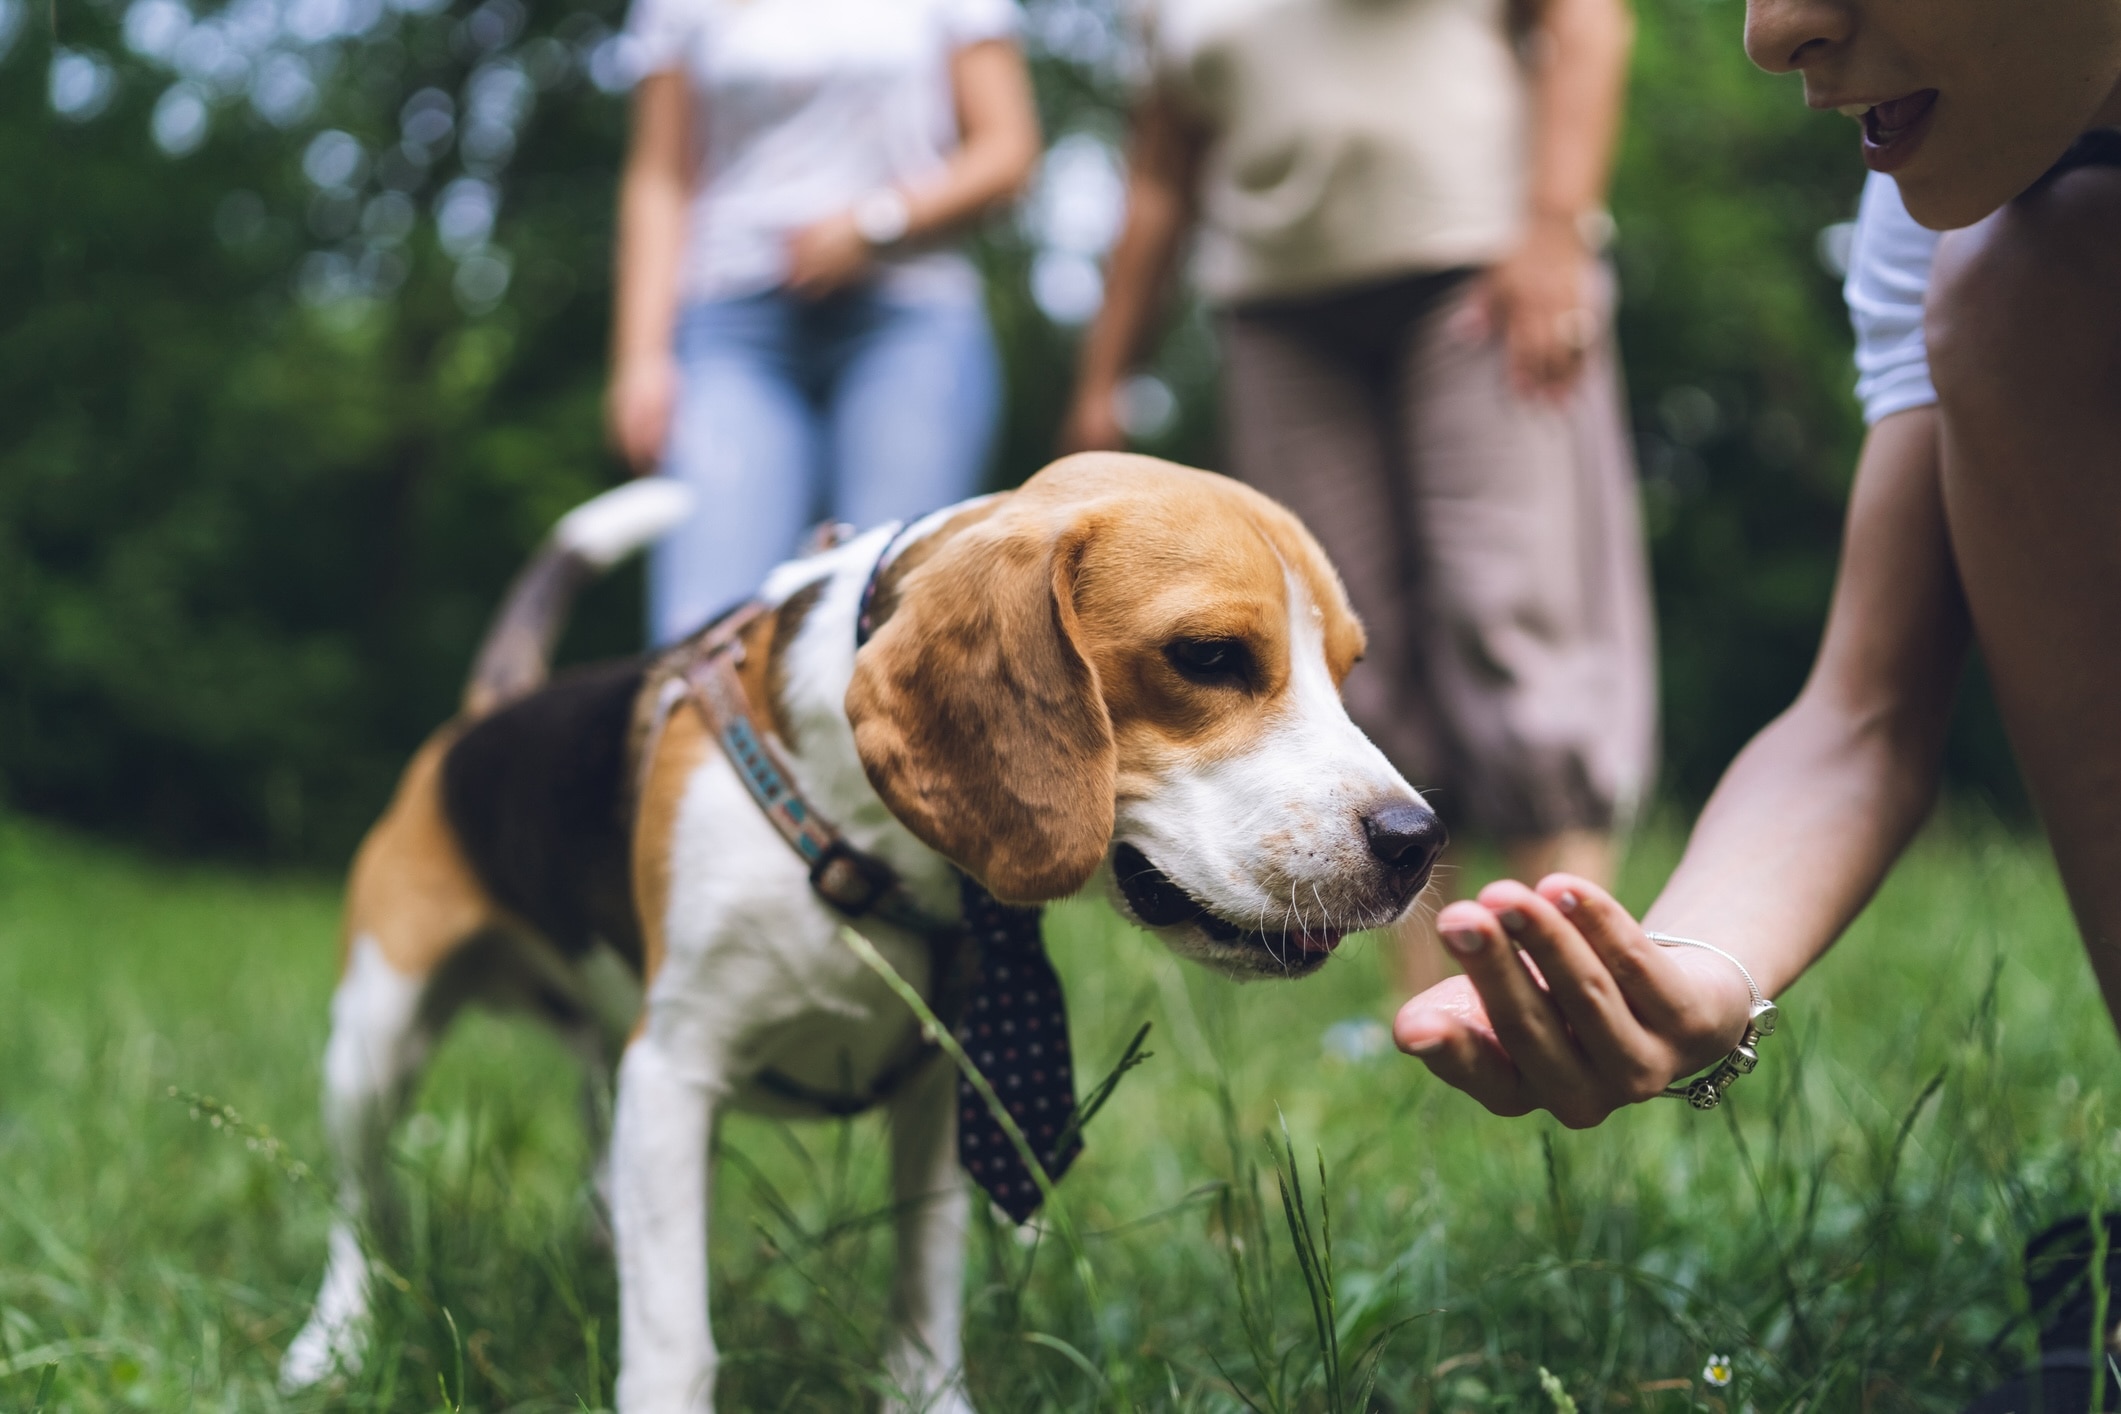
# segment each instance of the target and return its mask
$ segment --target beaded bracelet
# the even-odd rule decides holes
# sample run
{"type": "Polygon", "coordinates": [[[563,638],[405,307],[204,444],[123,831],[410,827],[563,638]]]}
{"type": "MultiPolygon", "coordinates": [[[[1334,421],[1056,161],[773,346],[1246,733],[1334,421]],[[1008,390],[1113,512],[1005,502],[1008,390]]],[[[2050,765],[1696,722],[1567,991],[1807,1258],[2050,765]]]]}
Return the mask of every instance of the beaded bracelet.
{"type": "Polygon", "coordinates": [[[1712,952],[1735,965],[1745,979],[1752,1001],[1747,1027],[1737,1046],[1711,1068],[1691,1080],[1674,1083],[1663,1090],[1662,1095],[1686,1099],[1695,1109],[1706,1110],[1719,1105],[1730,1085],[1739,1077],[1751,1073],[1758,1064],[1757,1041],[1774,1033],[1780,1016],[1775,1002],[1765,998],[1749,970],[1739,959],[1719,947],[1702,941],[1647,930],[1647,938],[1666,947],[1687,946],[1712,952]]]}

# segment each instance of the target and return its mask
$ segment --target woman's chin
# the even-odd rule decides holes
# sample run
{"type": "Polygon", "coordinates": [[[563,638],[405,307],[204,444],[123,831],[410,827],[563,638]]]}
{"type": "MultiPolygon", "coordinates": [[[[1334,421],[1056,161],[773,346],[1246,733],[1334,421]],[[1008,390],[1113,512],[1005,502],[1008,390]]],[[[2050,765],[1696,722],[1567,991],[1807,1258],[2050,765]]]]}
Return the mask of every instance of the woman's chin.
{"type": "Polygon", "coordinates": [[[2080,131],[2077,126],[2043,124],[2043,132],[1973,133],[1941,111],[1933,128],[1909,160],[1892,173],[1910,215],[1923,226],[1938,231],[1960,229],[1978,223],[2032,187],[2061,156],[2080,131]]]}
{"type": "MultiPolygon", "coordinates": [[[[2003,173],[1988,174],[1972,170],[1964,163],[1955,164],[1944,146],[1932,139],[1914,161],[1893,174],[1909,214],[1921,225],[1934,231],[1948,231],[1974,225],[2006,204],[2032,184],[2046,168],[2044,164],[2021,181],[2003,173]]],[[[1990,163],[1978,162],[1972,165],[1985,168],[1990,163]]]]}

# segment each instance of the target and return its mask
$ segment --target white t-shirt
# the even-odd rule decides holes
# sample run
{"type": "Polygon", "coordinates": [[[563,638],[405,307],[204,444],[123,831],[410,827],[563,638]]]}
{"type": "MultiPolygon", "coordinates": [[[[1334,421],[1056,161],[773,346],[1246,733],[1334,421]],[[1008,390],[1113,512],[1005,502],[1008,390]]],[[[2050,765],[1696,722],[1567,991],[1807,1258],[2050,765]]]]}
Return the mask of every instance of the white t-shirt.
{"type": "Polygon", "coordinates": [[[1938,401],[1930,378],[1923,321],[1924,303],[1939,234],[1920,226],[1906,210],[1894,179],[1874,172],[1868,179],[1861,199],[1844,292],[1856,336],[1857,392],[1868,425],[1891,414],[1938,401]]]}
{"type": "MultiPolygon", "coordinates": [[[[700,165],[690,209],[680,294],[689,301],[729,298],[773,289],[786,279],[788,241],[797,231],[884,187],[920,181],[942,167],[960,140],[949,64],[955,51],[979,42],[1014,35],[1019,19],[1014,0],[634,0],[626,30],[628,66],[636,77],[681,71],[692,93],[700,165]]],[[[908,294],[977,294],[977,276],[962,256],[946,249],[895,253],[882,262],[886,286],[908,294]]]]}

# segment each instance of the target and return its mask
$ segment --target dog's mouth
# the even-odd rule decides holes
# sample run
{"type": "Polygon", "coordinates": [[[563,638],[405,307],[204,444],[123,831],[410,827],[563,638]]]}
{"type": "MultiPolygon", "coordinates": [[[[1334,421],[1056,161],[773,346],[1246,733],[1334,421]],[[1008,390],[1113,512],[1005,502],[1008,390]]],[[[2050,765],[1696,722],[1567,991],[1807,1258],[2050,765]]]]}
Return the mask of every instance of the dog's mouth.
{"type": "Polygon", "coordinates": [[[1140,849],[1124,843],[1113,852],[1113,874],[1132,912],[1145,925],[1155,930],[1191,924],[1213,942],[1231,946],[1257,948],[1285,965],[1314,966],[1325,961],[1346,935],[1347,930],[1300,924],[1271,931],[1248,928],[1219,916],[1160,871],[1140,849]]]}

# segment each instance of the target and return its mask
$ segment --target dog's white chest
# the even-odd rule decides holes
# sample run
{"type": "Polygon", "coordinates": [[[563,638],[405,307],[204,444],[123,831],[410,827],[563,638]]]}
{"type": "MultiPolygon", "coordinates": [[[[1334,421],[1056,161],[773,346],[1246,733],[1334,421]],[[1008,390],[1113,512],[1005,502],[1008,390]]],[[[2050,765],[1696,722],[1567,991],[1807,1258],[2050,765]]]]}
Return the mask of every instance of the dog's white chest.
{"type": "MultiPolygon", "coordinates": [[[[722,1090],[741,1106],[783,1113],[815,1113],[826,1107],[801,1098],[872,1099],[918,1046],[917,1023],[889,986],[848,948],[840,935],[841,920],[814,896],[802,861],[767,821],[724,757],[703,761],[686,789],[672,837],[665,956],[652,985],[646,1022],[664,1056],[699,1080],[722,1090]]],[[[929,995],[933,967],[927,941],[895,929],[865,925],[864,932],[907,981],[929,995]]]]}

